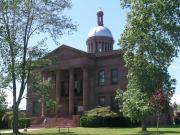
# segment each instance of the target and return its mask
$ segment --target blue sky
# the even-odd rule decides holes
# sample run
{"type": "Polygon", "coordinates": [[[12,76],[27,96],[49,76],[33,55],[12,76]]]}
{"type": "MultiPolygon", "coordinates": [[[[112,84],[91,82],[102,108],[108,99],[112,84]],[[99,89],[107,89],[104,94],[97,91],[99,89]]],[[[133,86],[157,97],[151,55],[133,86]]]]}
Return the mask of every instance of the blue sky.
{"type": "MultiPolygon", "coordinates": [[[[126,15],[127,11],[126,10],[122,10],[120,6],[119,0],[112,0],[114,1],[106,0],[72,0],[73,4],[73,6],[71,10],[65,12],[73,19],[73,21],[79,25],[78,27],[78,31],[76,33],[75,31],[73,35],[65,35],[60,38],[60,44],[65,44],[78,49],[86,51],[86,41],[88,33],[92,27],[96,26],[96,12],[100,7],[104,12],[104,25],[111,30],[112,33],[115,41],[114,48],[117,49],[120,47],[117,44],[120,37],[124,29],[124,27],[126,23],[126,15]]],[[[177,79],[177,87],[176,92],[172,100],[174,101],[176,100],[180,105],[180,58],[176,58],[172,64],[169,69],[169,71],[172,76],[172,77],[177,79]]],[[[49,38],[47,42],[48,48],[48,49],[52,50],[58,47],[60,45],[55,45],[53,41],[49,38]]],[[[20,108],[25,108],[25,104],[26,104],[25,100],[23,100],[20,106],[20,108]]],[[[41,37],[37,35],[36,39],[32,39],[34,44],[36,41],[37,37],[41,37]]],[[[9,99],[8,100],[10,104],[11,100],[10,96],[9,95],[9,99]]],[[[43,37],[43,35],[40,36],[43,37]]],[[[10,95],[10,93],[7,94],[10,95]]]]}

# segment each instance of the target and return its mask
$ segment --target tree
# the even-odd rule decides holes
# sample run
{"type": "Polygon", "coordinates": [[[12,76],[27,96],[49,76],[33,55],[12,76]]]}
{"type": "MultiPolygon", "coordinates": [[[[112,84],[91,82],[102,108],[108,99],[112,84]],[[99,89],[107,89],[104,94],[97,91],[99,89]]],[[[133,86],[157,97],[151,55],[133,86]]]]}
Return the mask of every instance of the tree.
{"type": "Polygon", "coordinates": [[[3,124],[3,122],[2,118],[7,109],[7,105],[6,98],[7,96],[5,92],[1,89],[3,85],[2,82],[2,77],[0,74],[0,128],[4,127],[3,128],[6,126],[3,124]]]}
{"type": "Polygon", "coordinates": [[[177,110],[179,110],[180,112],[180,104],[177,105],[177,110]]]}
{"type": "Polygon", "coordinates": [[[134,89],[130,89],[124,92],[121,90],[117,90],[116,96],[115,98],[119,105],[120,111],[121,112],[123,113],[123,116],[131,118],[131,121],[134,122],[142,122],[142,129],[145,130],[146,126],[144,120],[145,116],[147,116],[149,114],[150,110],[149,103],[150,105],[147,95],[139,90],[134,89]]]}
{"type": "MultiPolygon", "coordinates": [[[[44,51],[41,47],[37,45],[29,44],[30,42],[37,34],[46,33],[50,35],[57,44],[57,42],[59,37],[66,33],[71,33],[72,30],[76,30],[76,25],[72,24],[71,19],[65,15],[63,11],[71,8],[71,1],[69,0],[22,0],[1,0],[0,3],[0,59],[1,65],[0,69],[4,76],[8,78],[9,83],[8,84],[12,86],[13,98],[13,133],[18,133],[18,108],[25,90],[27,82],[29,78],[30,72],[32,69],[32,63],[44,55],[44,51]],[[17,90],[19,90],[19,94],[17,97],[17,90]],[[19,83],[20,87],[16,84],[19,83]]],[[[44,43],[45,39],[41,42],[37,42],[37,44],[44,43]]]]}
{"type": "MultiPolygon", "coordinates": [[[[13,112],[9,110],[7,111],[3,114],[2,119],[3,121],[8,123],[8,127],[6,128],[12,128],[13,118],[13,112]]],[[[26,113],[24,112],[19,112],[18,115],[20,118],[27,118],[26,113]]],[[[18,124],[19,126],[19,123],[18,124]]]]}
{"type": "Polygon", "coordinates": [[[0,113],[5,110],[6,110],[7,106],[6,98],[7,96],[4,91],[0,90],[0,113]]]}
{"type": "Polygon", "coordinates": [[[150,105],[152,106],[154,113],[155,111],[156,117],[157,130],[157,134],[158,134],[159,122],[160,116],[162,112],[166,105],[167,100],[167,96],[168,97],[171,95],[167,95],[161,90],[156,90],[152,95],[150,98],[150,105]]]}
{"type": "Polygon", "coordinates": [[[41,104],[41,117],[45,117],[46,111],[46,110],[50,110],[49,111],[56,108],[55,105],[56,107],[56,101],[51,98],[50,95],[51,91],[53,88],[53,84],[52,80],[44,80],[42,75],[39,73],[36,72],[32,73],[32,78],[33,78],[31,86],[30,90],[31,88],[32,95],[34,95],[37,99],[38,97],[38,99],[41,104]]]}
{"type": "Polygon", "coordinates": [[[175,117],[177,113],[178,107],[177,103],[175,101],[172,105],[173,113],[173,125],[175,122],[175,117]]]}
{"type": "MultiPolygon", "coordinates": [[[[160,89],[169,93],[173,94],[175,81],[171,77],[168,72],[168,68],[173,60],[173,58],[177,56],[178,48],[180,44],[180,30],[179,32],[180,24],[180,18],[179,14],[180,10],[179,6],[180,3],[176,0],[160,0],[156,1],[142,0],[120,0],[121,6],[129,9],[127,16],[127,23],[124,31],[119,42],[124,52],[124,58],[128,72],[128,84],[126,93],[130,95],[136,95],[137,91],[141,93],[146,95],[148,100],[152,94],[155,90],[160,89]],[[134,92],[134,94],[129,92],[128,91],[134,92]]],[[[129,104],[126,102],[122,104],[127,104],[127,109],[131,110],[131,106],[134,105],[134,102],[130,102],[133,104],[129,104]]],[[[143,118],[148,115],[145,112],[143,118]]],[[[139,97],[134,99],[139,100],[139,97]]],[[[139,107],[137,103],[137,108],[139,107]]],[[[145,107],[150,107],[149,105],[145,107]]]]}

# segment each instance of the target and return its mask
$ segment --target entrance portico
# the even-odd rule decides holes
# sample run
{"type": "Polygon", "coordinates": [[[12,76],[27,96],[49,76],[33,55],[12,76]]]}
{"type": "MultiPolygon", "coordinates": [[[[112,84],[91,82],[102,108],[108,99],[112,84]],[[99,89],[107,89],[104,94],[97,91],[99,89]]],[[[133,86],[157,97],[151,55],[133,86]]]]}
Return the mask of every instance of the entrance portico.
{"type": "Polygon", "coordinates": [[[88,68],[84,67],[76,68],[78,67],[74,68],[71,67],[71,68],[64,70],[66,69],[61,70],[63,69],[56,70],[55,78],[55,87],[56,99],[57,103],[61,104],[61,102],[66,101],[66,106],[62,106],[62,108],[64,107],[68,108],[68,112],[69,115],[73,115],[76,113],[77,113],[79,107],[82,110],[80,111],[84,111],[88,110],[88,91],[89,93],[88,87],[89,89],[88,82],[88,68]],[[65,87],[64,86],[65,82],[69,86],[65,87]],[[76,100],[76,99],[81,100],[78,104],[76,100]],[[67,91],[68,88],[68,93],[63,91],[67,91]],[[66,99],[66,100],[63,99],[67,98],[66,99]],[[82,88],[82,92],[81,90],[82,88]],[[64,93],[66,94],[63,94],[64,93]],[[68,107],[67,106],[68,104],[68,107]]]}

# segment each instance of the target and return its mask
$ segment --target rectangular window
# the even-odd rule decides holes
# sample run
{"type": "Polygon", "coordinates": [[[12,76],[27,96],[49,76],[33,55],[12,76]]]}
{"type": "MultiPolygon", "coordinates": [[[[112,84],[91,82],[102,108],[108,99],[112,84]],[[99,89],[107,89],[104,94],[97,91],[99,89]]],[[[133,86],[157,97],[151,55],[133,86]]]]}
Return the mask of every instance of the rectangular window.
{"type": "Polygon", "coordinates": [[[98,73],[98,82],[99,86],[101,86],[105,84],[105,71],[104,70],[100,70],[98,73]]]}
{"type": "Polygon", "coordinates": [[[38,116],[41,112],[40,107],[41,109],[41,105],[40,102],[36,101],[34,101],[33,103],[32,112],[33,117],[34,116],[38,116]]]}
{"type": "Polygon", "coordinates": [[[118,84],[118,69],[111,69],[111,84],[118,84]]]}
{"type": "Polygon", "coordinates": [[[101,106],[105,106],[105,97],[104,96],[100,96],[99,98],[98,96],[98,105],[101,106]]]}

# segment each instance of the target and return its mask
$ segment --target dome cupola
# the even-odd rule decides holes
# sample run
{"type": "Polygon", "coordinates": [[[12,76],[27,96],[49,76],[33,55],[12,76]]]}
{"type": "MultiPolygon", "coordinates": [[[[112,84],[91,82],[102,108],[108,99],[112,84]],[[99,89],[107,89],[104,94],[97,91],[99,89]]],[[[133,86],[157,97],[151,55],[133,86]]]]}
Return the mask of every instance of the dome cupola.
{"type": "Polygon", "coordinates": [[[103,16],[104,14],[102,10],[100,8],[97,12],[97,26],[96,26],[90,30],[89,35],[88,33],[88,38],[86,43],[88,47],[88,51],[89,53],[93,53],[102,52],[111,51],[113,50],[113,46],[114,42],[112,34],[110,30],[104,26],[103,21],[103,16]]]}
{"type": "Polygon", "coordinates": [[[97,12],[97,22],[98,26],[103,26],[103,16],[104,14],[102,10],[100,8],[97,12]]]}

